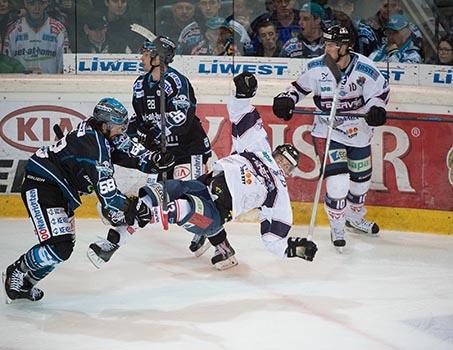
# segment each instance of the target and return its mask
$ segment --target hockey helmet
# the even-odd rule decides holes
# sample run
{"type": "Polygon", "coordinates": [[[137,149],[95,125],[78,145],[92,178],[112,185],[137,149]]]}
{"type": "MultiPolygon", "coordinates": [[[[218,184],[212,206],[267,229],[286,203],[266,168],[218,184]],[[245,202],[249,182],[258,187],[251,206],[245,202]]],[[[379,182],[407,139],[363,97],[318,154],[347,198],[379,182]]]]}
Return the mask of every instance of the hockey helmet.
{"type": "Polygon", "coordinates": [[[345,44],[349,46],[352,41],[352,39],[351,35],[349,31],[346,27],[343,27],[338,25],[334,25],[330,27],[325,31],[324,30],[323,37],[324,41],[329,42],[333,42],[337,43],[338,46],[345,44]]]}
{"type": "Polygon", "coordinates": [[[164,36],[157,36],[153,41],[145,40],[143,47],[143,50],[149,50],[150,54],[152,58],[159,56],[163,63],[167,65],[172,62],[175,55],[176,47],[175,43],[168,37],[164,36]]]}
{"type": "Polygon", "coordinates": [[[124,105],[117,100],[113,98],[102,98],[97,104],[94,109],[93,114],[94,120],[100,123],[104,123],[107,125],[107,129],[110,130],[113,126],[118,125],[122,126],[123,131],[126,131],[129,121],[128,116],[128,112],[124,105]]]}
{"type": "Polygon", "coordinates": [[[294,170],[297,167],[299,163],[300,153],[293,145],[289,144],[283,144],[276,147],[272,154],[274,157],[278,155],[280,155],[284,157],[291,165],[290,172],[294,170]]]}

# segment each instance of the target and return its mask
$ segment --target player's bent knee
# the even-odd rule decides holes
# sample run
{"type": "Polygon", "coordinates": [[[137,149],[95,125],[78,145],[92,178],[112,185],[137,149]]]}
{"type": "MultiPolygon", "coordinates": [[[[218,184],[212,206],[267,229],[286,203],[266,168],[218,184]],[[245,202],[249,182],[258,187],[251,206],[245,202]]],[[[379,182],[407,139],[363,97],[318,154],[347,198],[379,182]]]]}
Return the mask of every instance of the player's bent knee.
{"type": "Polygon", "coordinates": [[[202,234],[209,236],[217,234],[221,226],[221,222],[219,213],[213,202],[202,197],[187,194],[184,198],[188,200],[190,207],[190,212],[180,221],[177,224],[183,227],[187,230],[195,234],[202,234]]]}
{"type": "Polygon", "coordinates": [[[57,254],[58,258],[64,261],[68,260],[72,253],[74,248],[75,242],[74,240],[63,240],[63,241],[52,244],[52,250],[57,254]]]}

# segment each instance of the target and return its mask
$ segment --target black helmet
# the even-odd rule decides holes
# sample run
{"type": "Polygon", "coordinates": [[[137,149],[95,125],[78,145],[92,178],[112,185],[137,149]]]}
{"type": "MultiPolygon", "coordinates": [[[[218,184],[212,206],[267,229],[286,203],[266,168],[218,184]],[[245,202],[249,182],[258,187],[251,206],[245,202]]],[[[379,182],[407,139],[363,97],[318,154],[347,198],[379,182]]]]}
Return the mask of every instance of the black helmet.
{"type": "Polygon", "coordinates": [[[349,31],[346,27],[342,27],[338,25],[334,25],[330,27],[323,33],[323,37],[324,41],[332,41],[337,43],[338,45],[345,44],[349,46],[352,40],[351,35],[349,31]]]}
{"type": "Polygon", "coordinates": [[[280,155],[287,159],[291,164],[293,167],[293,169],[297,167],[299,163],[300,152],[292,145],[290,144],[283,144],[276,147],[272,154],[275,158],[276,155],[280,155]]]}
{"type": "Polygon", "coordinates": [[[163,63],[167,65],[172,62],[175,55],[176,46],[174,42],[168,37],[164,36],[157,36],[152,42],[148,40],[145,41],[143,47],[144,50],[149,50],[151,57],[159,56],[163,61],[163,63]]]}
{"type": "Polygon", "coordinates": [[[122,103],[117,100],[113,98],[102,98],[97,104],[94,109],[93,114],[93,119],[97,122],[106,124],[108,129],[110,130],[112,126],[117,125],[123,126],[123,130],[126,130],[129,122],[128,118],[128,114],[127,110],[122,103]]]}

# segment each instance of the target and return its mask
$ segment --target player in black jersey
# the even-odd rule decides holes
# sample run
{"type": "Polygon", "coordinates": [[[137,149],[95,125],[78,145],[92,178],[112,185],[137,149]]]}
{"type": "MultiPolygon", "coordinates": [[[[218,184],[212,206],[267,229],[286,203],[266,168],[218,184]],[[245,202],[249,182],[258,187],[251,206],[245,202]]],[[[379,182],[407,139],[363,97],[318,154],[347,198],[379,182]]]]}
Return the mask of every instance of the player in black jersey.
{"type": "Polygon", "coordinates": [[[172,154],[167,154],[163,160],[160,153],[147,150],[141,145],[133,142],[125,133],[128,125],[127,109],[119,102],[111,98],[104,98],[95,106],[92,117],[80,123],[76,129],[63,136],[58,142],[49,147],[41,147],[27,162],[21,192],[23,201],[34,226],[39,242],[8,267],[2,276],[8,302],[15,299],[41,300],[44,293],[34,285],[54,270],[56,266],[69,258],[73,250],[75,239],[74,210],[81,205],[80,195],[95,192],[102,207],[103,216],[109,220],[113,226],[125,226],[127,222],[133,222],[133,218],[127,220],[127,216],[130,200],[119,191],[113,177],[114,170],[113,163],[130,168],[136,168],[146,173],[157,173],[173,166],[172,154]]]}
{"type": "MultiPolygon", "coordinates": [[[[160,65],[162,58],[165,70],[164,77],[165,81],[166,141],[166,147],[175,157],[175,168],[166,175],[168,179],[188,180],[197,178],[206,172],[206,164],[211,154],[211,145],[199,119],[196,115],[196,99],[193,88],[188,78],[169,66],[175,56],[175,44],[167,37],[159,36],[153,42],[144,41],[142,60],[146,74],[139,77],[135,82],[133,88],[133,107],[136,115],[132,117],[127,133],[132,137],[137,136],[149,150],[159,149],[159,144],[161,131],[160,124],[160,99],[159,82],[161,78],[160,65]],[[162,49],[159,57],[156,44],[162,49]]],[[[203,236],[194,236],[189,249],[198,257],[209,247],[203,236]]],[[[150,184],[161,179],[156,176],[148,179],[150,184]]]]}

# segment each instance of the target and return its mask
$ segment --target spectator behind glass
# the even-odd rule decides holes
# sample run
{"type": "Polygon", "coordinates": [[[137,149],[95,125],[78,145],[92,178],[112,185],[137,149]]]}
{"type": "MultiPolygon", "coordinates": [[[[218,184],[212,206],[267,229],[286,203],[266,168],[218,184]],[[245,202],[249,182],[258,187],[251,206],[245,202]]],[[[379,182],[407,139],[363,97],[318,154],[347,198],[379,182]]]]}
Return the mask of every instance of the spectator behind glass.
{"type": "Polygon", "coordinates": [[[77,52],[82,53],[109,53],[109,48],[106,39],[107,27],[108,25],[104,17],[93,15],[83,18],[82,27],[82,32],[79,38],[78,44],[78,48],[77,52]]]}
{"type": "Polygon", "coordinates": [[[61,22],[65,27],[68,34],[69,44],[71,51],[75,51],[75,5],[74,0],[50,0],[48,10],[47,10],[50,17],[54,18],[61,22]]]}
{"type": "MultiPolygon", "coordinates": [[[[185,55],[190,54],[195,46],[197,46],[204,38],[204,34],[206,30],[206,24],[209,19],[215,17],[219,17],[221,6],[221,0],[198,0],[198,7],[199,13],[196,13],[195,17],[195,21],[191,23],[183,29],[179,38],[178,41],[177,53],[185,55]]],[[[228,21],[228,26],[234,29],[235,34],[238,34],[242,46],[248,49],[250,45],[250,38],[246,30],[241,24],[234,20],[228,21]]]]}
{"type": "Polygon", "coordinates": [[[240,54],[238,50],[234,45],[233,34],[233,29],[229,27],[227,21],[221,17],[212,17],[207,20],[206,25],[206,30],[204,36],[205,38],[194,47],[190,55],[204,55],[227,56],[238,55],[240,54]]]}
{"type": "Polygon", "coordinates": [[[453,34],[448,34],[450,35],[446,35],[440,39],[439,44],[437,50],[437,59],[435,63],[435,64],[444,65],[448,65],[453,66],[453,34]]]}
{"type": "Polygon", "coordinates": [[[137,53],[142,45],[143,38],[139,35],[131,31],[130,28],[131,24],[138,22],[137,20],[129,17],[128,8],[128,0],[105,0],[106,12],[104,17],[108,24],[107,31],[107,43],[110,53],[137,53]]]}
{"type": "Polygon", "coordinates": [[[55,19],[51,18],[46,11],[48,4],[48,0],[24,0],[25,15],[14,22],[8,27],[3,49],[3,53],[16,59],[23,64],[27,71],[35,73],[63,73],[63,54],[68,52],[68,39],[66,30],[63,24],[55,19]]]}
{"type": "Polygon", "coordinates": [[[369,58],[376,62],[385,61],[403,63],[421,63],[422,61],[419,48],[414,43],[412,36],[412,32],[409,27],[409,23],[406,17],[402,15],[392,15],[385,27],[385,33],[388,42],[372,53],[369,58]]]}
{"type": "Polygon", "coordinates": [[[195,0],[177,0],[171,7],[171,18],[162,18],[162,19],[157,28],[157,32],[170,38],[176,43],[183,29],[188,25],[193,22],[195,11],[195,0]]]}
{"type": "Polygon", "coordinates": [[[229,16],[225,19],[229,22],[233,19],[242,25],[250,36],[251,32],[251,28],[250,25],[252,21],[253,7],[255,0],[233,0],[233,14],[229,16]]]}
{"type": "Polygon", "coordinates": [[[284,57],[301,58],[310,58],[317,57],[324,54],[324,43],[322,38],[323,32],[320,24],[325,16],[325,10],[318,4],[314,2],[307,2],[301,7],[299,15],[300,17],[299,23],[300,29],[300,33],[295,37],[290,39],[283,45],[280,56],[284,57]]]}
{"type": "Polygon", "coordinates": [[[299,19],[299,11],[295,9],[295,0],[272,0],[272,7],[273,11],[269,13],[265,13],[257,17],[251,24],[252,33],[252,43],[256,50],[258,46],[259,42],[257,28],[259,23],[267,19],[270,20],[276,24],[278,36],[278,42],[285,43],[290,39],[298,35],[300,31],[299,19]]]}
{"type": "MultiPolygon", "coordinates": [[[[385,26],[391,16],[398,14],[402,15],[403,11],[401,5],[401,0],[382,0],[382,3],[377,13],[373,16],[359,23],[358,28],[358,42],[359,52],[368,57],[373,52],[387,43],[387,39],[385,33],[385,26]]],[[[409,27],[414,38],[414,43],[421,51],[422,47],[422,34],[418,27],[414,24],[409,22],[409,27]]]]}
{"type": "Polygon", "coordinates": [[[1,52],[4,39],[6,33],[7,27],[11,22],[15,21],[18,17],[18,13],[17,9],[15,9],[11,0],[0,0],[0,52],[1,52]]]}
{"type": "Polygon", "coordinates": [[[282,44],[278,40],[277,29],[276,25],[272,21],[268,20],[260,23],[257,28],[259,41],[256,51],[254,54],[255,56],[266,57],[278,57],[280,54],[282,44]]]}

